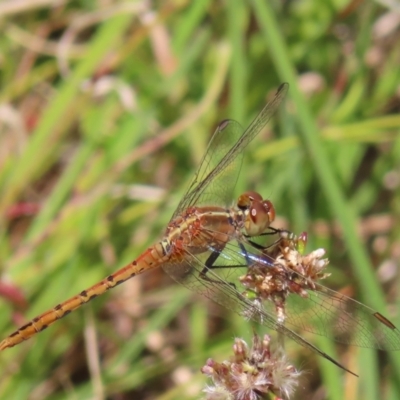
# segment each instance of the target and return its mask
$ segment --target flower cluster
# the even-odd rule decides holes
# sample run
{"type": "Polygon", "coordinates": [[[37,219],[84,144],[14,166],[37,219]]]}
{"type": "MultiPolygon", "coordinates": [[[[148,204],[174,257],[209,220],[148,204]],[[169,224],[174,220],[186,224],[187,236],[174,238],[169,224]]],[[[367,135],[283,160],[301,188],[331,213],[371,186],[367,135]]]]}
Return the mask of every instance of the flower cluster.
{"type": "Polygon", "coordinates": [[[233,347],[234,355],[230,361],[226,361],[219,363],[211,359],[207,361],[206,365],[202,368],[202,372],[213,380],[214,386],[210,386],[205,389],[207,400],[258,400],[263,399],[272,394],[285,398],[289,398],[298,384],[298,378],[301,374],[287,360],[282,351],[271,351],[270,346],[270,337],[266,334],[262,339],[258,336],[254,335],[251,350],[248,346],[242,339],[236,339],[233,347]]]}
{"type": "Polygon", "coordinates": [[[296,294],[306,298],[308,295],[308,290],[316,290],[316,280],[324,279],[330,275],[324,271],[329,262],[325,257],[325,249],[318,249],[306,255],[303,254],[307,238],[305,232],[299,236],[282,236],[280,240],[273,246],[264,250],[262,255],[259,260],[248,268],[246,275],[239,278],[241,283],[245,287],[248,294],[251,293],[254,301],[254,304],[258,306],[264,301],[272,301],[275,305],[277,313],[277,318],[280,323],[283,323],[285,319],[285,301],[289,294],[296,294]],[[263,263],[262,257],[268,258],[268,260],[273,260],[273,265],[270,261],[268,265],[263,263]]]}

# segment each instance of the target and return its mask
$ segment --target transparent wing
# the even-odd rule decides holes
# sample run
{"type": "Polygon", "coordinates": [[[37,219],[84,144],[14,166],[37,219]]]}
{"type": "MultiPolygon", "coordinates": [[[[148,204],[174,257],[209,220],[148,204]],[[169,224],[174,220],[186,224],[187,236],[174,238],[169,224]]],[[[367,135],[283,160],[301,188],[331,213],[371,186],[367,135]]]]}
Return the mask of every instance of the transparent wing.
{"type": "MultiPolygon", "coordinates": [[[[307,298],[292,294],[287,298],[285,308],[286,316],[285,325],[295,327],[319,335],[325,336],[336,342],[355,346],[385,350],[389,351],[400,350],[400,332],[393,324],[380,314],[366,305],[317,283],[315,291],[309,290],[307,298]]],[[[264,302],[265,309],[271,312],[274,308],[272,303],[264,302]]]]}
{"type": "MultiPolygon", "coordinates": [[[[285,301],[285,326],[284,333],[288,334],[294,328],[310,332],[317,335],[325,336],[335,342],[362,347],[391,351],[400,350],[400,332],[393,324],[380,314],[369,307],[355,300],[319,284],[315,284],[315,291],[309,289],[307,298],[291,293],[285,301]]],[[[263,264],[265,268],[269,268],[275,260],[259,252],[244,241],[232,238],[220,252],[213,268],[207,270],[207,276],[211,280],[206,280],[200,276],[200,272],[205,268],[205,263],[212,251],[218,251],[214,248],[202,254],[196,255],[187,254],[187,261],[179,264],[168,264],[164,268],[171,277],[190,289],[207,297],[226,307],[231,309],[272,329],[283,331],[277,320],[274,302],[264,301],[259,305],[242,294],[246,290],[242,285],[239,278],[247,273],[248,266],[254,263],[263,264]]],[[[292,277],[295,272],[291,270],[292,277]]]]}
{"type": "MultiPolygon", "coordinates": [[[[167,263],[162,267],[171,277],[189,289],[216,302],[226,308],[233,311],[246,318],[254,321],[278,332],[290,338],[303,346],[312,350],[346,371],[352,373],[328,355],[307,341],[298,334],[287,327],[282,325],[277,322],[275,313],[262,308],[242,294],[239,287],[238,278],[246,273],[247,264],[250,258],[259,257],[254,254],[244,253],[241,247],[230,242],[221,253],[216,264],[220,267],[207,270],[208,281],[200,276],[205,266],[205,261],[211,252],[198,255],[187,253],[182,261],[167,263]]],[[[265,254],[262,259],[257,261],[265,263],[265,254]]]]}
{"type": "Polygon", "coordinates": [[[278,89],[274,97],[262,110],[244,132],[239,123],[233,120],[226,120],[220,123],[213,136],[193,180],[190,185],[187,193],[183,198],[180,203],[172,218],[173,219],[185,209],[191,205],[221,205],[225,206],[232,201],[232,195],[239,173],[242,160],[243,150],[249,143],[262,129],[267,124],[271,117],[275,112],[288,90],[288,84],[284,83],[278,89]]]}

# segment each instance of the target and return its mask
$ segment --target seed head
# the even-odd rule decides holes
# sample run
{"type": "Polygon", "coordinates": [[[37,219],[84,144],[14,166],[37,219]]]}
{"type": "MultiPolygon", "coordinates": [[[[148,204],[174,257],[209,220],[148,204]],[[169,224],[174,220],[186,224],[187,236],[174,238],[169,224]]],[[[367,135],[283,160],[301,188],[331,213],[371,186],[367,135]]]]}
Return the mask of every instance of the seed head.
{"type": "Polygon", "coordinates": [[[283,351],[271,351],[270,346],[270,338],[267,334],[261,339],[257,334],[254,334],[251,350],[243,339],[235,339],[233,350],[234,354],[230,361],[226,361],[219,363],[211,359],[207,361],[206,365],[202,368],[202,372],[213,380],[213,386],[208,386],[204,391],[206,394],[206,400],[257,400],[266,399],[269,394],[273,394],[288,399],[295,389],[298,384],[298,379],[300,374],[293,365],[289,363],[283,351]]]}

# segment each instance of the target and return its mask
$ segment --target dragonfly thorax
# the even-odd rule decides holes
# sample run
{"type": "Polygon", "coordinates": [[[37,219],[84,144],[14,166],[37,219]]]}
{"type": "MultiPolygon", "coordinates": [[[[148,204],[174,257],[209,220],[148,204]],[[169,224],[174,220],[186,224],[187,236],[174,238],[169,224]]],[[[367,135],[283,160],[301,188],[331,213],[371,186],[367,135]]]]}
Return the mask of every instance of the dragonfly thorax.
{"type": "Polygon", "coordinates": [[[247,235],[252,236],[257,236],[266,231],[275,218],[275,212],[273,204],[268,200],[264,200],[260,194],[256,192],[249,191],[240,195],[237,202],[237,207],[244,212],[244,228],[247,235]]]}

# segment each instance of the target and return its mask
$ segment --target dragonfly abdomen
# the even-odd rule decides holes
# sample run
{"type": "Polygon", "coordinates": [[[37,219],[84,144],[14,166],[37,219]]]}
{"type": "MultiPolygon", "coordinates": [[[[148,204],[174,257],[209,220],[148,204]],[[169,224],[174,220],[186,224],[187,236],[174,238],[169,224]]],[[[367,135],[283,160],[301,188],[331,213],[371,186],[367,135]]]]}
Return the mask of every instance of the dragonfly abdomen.
{"type": "Polygon", "coordinates": [[[85,290],[36,317],[3,340],[0,344],[0,351],[18,344],[45,329],[52,324],[101,294],[131,278],[147,270],[157,267],[170,256],[165,254],[162,243],[160,242],[146,250],[142,255],[132,262],[91,287],[85,290]]]}

